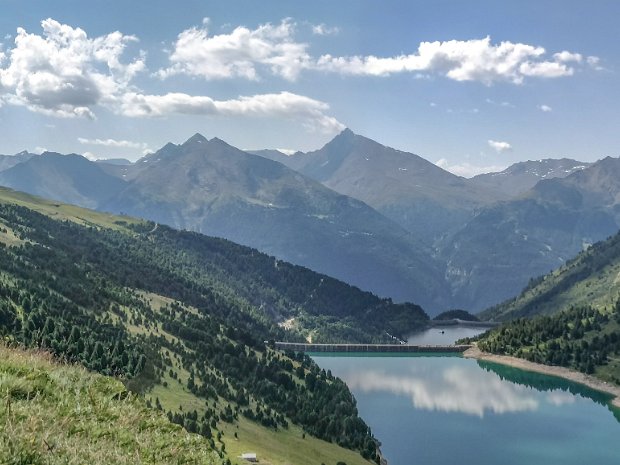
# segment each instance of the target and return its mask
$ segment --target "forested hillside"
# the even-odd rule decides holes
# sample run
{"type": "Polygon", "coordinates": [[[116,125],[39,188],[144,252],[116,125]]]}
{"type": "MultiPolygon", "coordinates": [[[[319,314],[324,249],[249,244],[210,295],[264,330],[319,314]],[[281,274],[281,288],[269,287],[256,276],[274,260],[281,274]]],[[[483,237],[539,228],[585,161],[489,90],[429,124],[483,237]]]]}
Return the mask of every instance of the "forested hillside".
{"type": "Polygon", "coordinates": [[[605,158],[588,166],[577,169],[566,167],[573,173],[565,177],[553,177],[551,172],[527,192],[512,199],[483,208],[457,231],[442,240],[439,256],[448,264],[446,277],[451,284],[455,304],[475,313],[512,297],[525,287],[530,279],[555,269],[595,242],[603,240],[620,230],[620,218],[618,204],[620,197],[620,160],[616,158],[605,158]]]}
{"type": "Polygon", "coordinates": [[[546,275],[532,279],[527,287],[516,297],[486,310],[478,315],[481,319],[500,321],[545,314],[551,314],[572,306],[592,305],[597,308],[613,307],[620,296],[620,233],[606,240],[596,243],[556,270],[546,275]]]}
{"type": "Polygon", "coordinates": [[[481,349],[494,353],[512,355],[540,363],[569,367],[590,374],[594,374],[605,380],[620,384],[620,283],[618,279],[620,271],[620,233],[606,240],[595,244],[554,272],[531,280],[530,285],[517,297],[479,314],[481,318],[492,320],[510,320],[507,324],[484,335],[479,343],[481,349]]]}
{"type": "MultiPolygon", "coordinates": [[[[264,435],[308,433],[305,447],[333,458],[346,453],[336,445],[360,452],[359,459],[377,459],[376,443],[364,422],[359,418],[354,400],[344,383],[322,370],[306,356],[286,355],[269,348],[263,341],[287,338],[298,340],[307,337],[317,341],[342,340],[358,341],[389,340],[387,333],[396,334],[428,320],[421,308],[411,304],[396,305],[342,283],[229,242],[122,217],[114,217],[47,202],[2,189],[0,208],[0,335],[30,347],[41,347],[68,361],[78,362],[93,370],[121,377],[130,389],[144,393],[153,405],[166,411],[170,419],[206,436],[222,458],[227,457],[226,446],[245,445],[258,448],[264,435]],[[334,444],[313,443],[315,436],[334,444]],[[43,214],[21,205],[29,205],[43,214]]],[[[272,450],[274,458],[286,451],[272,450]]]]}
{"type": "Polygon", "coordinates": [[[551,316],[540,316],[530,319],[517,319],[483,335],[478,345],[482,350],[503,355],[510,355],[522,358],[538,363],[568,367],[589,374],[593,374],[606,381],[620,385],[620,300],[613,308],[601,310],[588,306],[571,307],[551,316]]]}

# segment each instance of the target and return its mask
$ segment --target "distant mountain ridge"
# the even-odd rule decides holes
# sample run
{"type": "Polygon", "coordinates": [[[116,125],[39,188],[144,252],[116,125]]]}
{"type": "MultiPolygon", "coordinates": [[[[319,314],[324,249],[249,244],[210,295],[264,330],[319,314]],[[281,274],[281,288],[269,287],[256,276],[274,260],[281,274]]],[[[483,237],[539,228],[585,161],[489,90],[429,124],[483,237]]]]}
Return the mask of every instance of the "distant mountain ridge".
{"type": "Polygon", "coordinates": [[[441,307],[447,300],[440,266],[422,244],[411,235],[364,204],[349,197],[341,196],[281,164],[245,153],[216,138],[209,140],[197,134],[182,145],[167,146],[137,164],[146,166],[136,178],[101,208],[149,218],[178,227],[197,231],[254,247],[287,261],[303,265],[384,296],[413,301],[432,311],[441,307]]]}
{"type": "MultiPolygon", "coordinates": [[[[468,179],[458,177],[413,154],[389,148],[346,130],[319,150],[288,156],[278,151],[257,151],[253,153],[281,161],[337,191],[364,201],[418,236],[429,245],[445,267],[445,276],[455,306],[473,311],[479,311],[518,293],[532,277],[556,268],[591,243],[615,232],[620,223],[612,212],[611,197],[620,192],[613,167],[599,168],[607,162],[602,160],[594,164],[564,158],[519,162],[501,172],[484,174],[468,179]]],[[[614,165],[616,159],[610,159],[608,165],[614,165]]]]}
{"type": "Polygon", "coordinates": [[[442,266],[432,256],[430,250],[411,234],[360,201],[339,194],[281,164],[241,151],[216,138],[208,140],[197,133],[181,145],[168,144],[131,166],[94,163],[76,155],[45,154],[40,160],[29,160],[0,174],[0,184],[46,197],[106,211],[127,213],[177,227],[229,239],[348,282],[366,290],[401,301],[413,301],[433,313],[451,304],[443,276],[442,266]]]}
{"type": "Polygon", "coordinates": [[[599,309],[612,309],[620,297],[620,232],[607,239],[596,243],[551,273],[532,279],[527,287],[517,296],[481,312],[478,316],[484,319],[499,321],[531,316],[553,314],[573,306],[591,305],[599,309]]]}
{"type": "Polygon", "coordinates": [[[226,238],[247,245],[399,301],[409,300],[423,305],[432,315],[449,307],[480,311],[519,293],[531,278],[557,268],[585,247],[616,232],[620,226],[620,161],[614,157],[590,163],[567,159],[519,162],[502,171],[465,179],[452,174],[414,154],[391,148],[346,129],[319,150],[289,155],[277,150],[242,151],[218,139],[195,135],[182,144],[169,143],[134,163],[101,160],[94,163],[74,154],[68,159],[25,156],[24,160],[0,173],[0,184],[58,200],[114,212],[126,212],[178,227],[226,238]]]}
{"type": "Polygon", "coordinates": [[[424,240],[429,246],[440,236],[467,220],[475,209],[506,197],[501,193],[471,184],[465,179],[448,172],[417,155],[388,147],[346,129],[319,150],[307,153],[297,152],[289,157],[277,151],[258,151],[252,152],[276,160],[322,183],[335,191],[361,200],[424,240]]]}
{"type": "Polygon", "coordinates": [[[473,218],[441,244],[440,255],[447,264],[448,281],[453,285],[452,296],[466,308],[480,311],[519,293],[530,279],[555,269],[589,245],[616,233],[620,227],[620,159],[609,157],[574,172],[567,177],[542,180],[522,196],[484,208],[473,218]]]}
{"type": "Polygon", "coordinates": [[[481,186],[490,189],[502,192],[508,196],[513,197],[524,193],[535,186],[540,181],[545,179],[564,178],[577,171],[587,168],[591,163],[583,162],[566,158],[560,159],[546,159],[534,161],[530,160],[513,164],[501,172],[486,173],[475,176],[469,180],[470,184],[481,186]]]}
{"type": "Polygon", "coordinates": [[[22,151],[14,155],[0,155],[0,172],[8,169],[30,159],[31,158],[36,155],[32,153],[26,151],[22,151]]]}
{"type": "Polygon", "coordinates": [[[63,155],[52,152],[46,152],[39,156],[28,157],[24,162],[17,164],[9,169],[0,172],[0,184],[15,189],[43,197],[49,198],[90,208],[96,208],[116,192],[124,187],[124,182],[116,177],[107,173],[97,164],[77,154],[63,155]]]}

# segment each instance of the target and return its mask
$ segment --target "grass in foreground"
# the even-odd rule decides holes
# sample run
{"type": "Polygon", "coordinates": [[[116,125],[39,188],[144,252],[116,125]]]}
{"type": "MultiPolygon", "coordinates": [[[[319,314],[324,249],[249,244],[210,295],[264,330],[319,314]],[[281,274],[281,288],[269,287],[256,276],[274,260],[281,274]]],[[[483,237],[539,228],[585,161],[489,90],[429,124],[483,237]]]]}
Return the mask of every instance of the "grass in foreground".
{"type": "MultiPolygon", "coordinates": [[[[239,421],[232,424],[220,420],[217,424],[217,430],[223,433],[221,440],[216,440],[215,444],[219,450],[224,443],[227,457],[233,465],[245,465],[249,463],[239,457],[246,452],[256,452],[260,463],[264,465],[319,465],[323,463],[327,465],[335,465],[341,461],[349,465],[374,465],[374,463],[364,459],[358,452],[346,449],[304,433],[300,427],[290,424],[288,429],[281,428],[276,431],[271,428],[266,428],[239,415],[239,421]]],[[[165,410],[178,410],[180,405],[183,411],[204,410],[204,400],[197,397],[186,389],[184,381],[181,383],[165,375],[166,387],[158,383],[146,396],[154,405],[156,397],[165,410]]],[[[226,402],[221,399],[218,401],[220,410],[226,402]]]]}
{"type": "Polygon", "coordinates": [[[223,462],[209,448],[207,441],[200,436],[188,433],[168,421],[162,413],[146,407],[142,400],[126,392],[123,385],[117,380],[90,373],[82,368],[55,363],[45,354],[8,348],[0,344],[0,463],[5,464],[149,464],[213,464],[223,462]]]}
{"type": "Polygon", "coordinates": [[[224,433],[222,440],[225,444],[225,449],[233,465],[244,465],[248,463],[238,457],[245,452],[255,452],[261,464],[266,465],[319,465],[323,463],[327,465],[335,465],[342,462],[348,465],[374,465],[374,462],[367,461],[357,452],[342,448],[334,444],[303,434],[302,429],[292,424],[288,429],[268,430],[244,418],[240,418],[238,424],[219,424],[224,433]]]}

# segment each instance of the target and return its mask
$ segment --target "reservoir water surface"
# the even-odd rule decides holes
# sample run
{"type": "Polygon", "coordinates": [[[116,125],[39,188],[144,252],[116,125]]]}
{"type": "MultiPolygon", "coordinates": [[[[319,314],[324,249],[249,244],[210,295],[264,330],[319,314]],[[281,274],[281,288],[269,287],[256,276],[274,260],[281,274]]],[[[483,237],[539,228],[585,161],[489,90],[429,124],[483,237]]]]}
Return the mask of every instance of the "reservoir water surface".
{"type": "Polygon", "coordinates": [[[319,365],[345,380],[357,399],[359,412],[382,444],[381,448],[390,465],[408,465],[417,464],[440,465],[470,464],[483,465],[613,465],[620,465],[620,412],[609,407],[609,397],[580,385],[557,378],[455,356],[437,356],[402,354],[312,354],[319,365]]]}

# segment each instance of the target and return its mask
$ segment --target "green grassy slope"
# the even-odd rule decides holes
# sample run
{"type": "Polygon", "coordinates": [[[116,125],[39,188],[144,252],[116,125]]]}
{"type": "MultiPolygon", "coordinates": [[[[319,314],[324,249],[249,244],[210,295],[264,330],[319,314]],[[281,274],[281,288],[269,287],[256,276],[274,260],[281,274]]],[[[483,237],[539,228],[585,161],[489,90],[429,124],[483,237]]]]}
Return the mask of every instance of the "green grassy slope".
{"type": "MultiPolygon", "coordinates": [[[[234,465],[245,463],[237,457],[244,452],[257,452],[261,463],[280,465],[291,463],[303,465],[319,463],[334,464],[340,460],[353,465],[368,464],[359,454],[304,434],[300,428],[293,427],[275,433],[243,418],[237,425],[225,423],[222,430],[224,434],[218,445],[226,444],[227,458],[221,458],[212,450],[208,440],[196,434],[191,434],[169,421],[164,414],[148,407],[140,397],[128,392],[119,380],[92,373],[78,366],[58,363],[47,353],[0,346],[0,463],[57,464],[77,463],[118,464],[168,464],[172,463],[215,464],[224,463],[228,458],[234,465]]],[[[186,408],[190,405],[189,400],[202,404],[194,395],[178,395],[182,389],[168,389],[171,397],[176,404],[183,403],[186,408]]]]}
{"type": "Polygon", "coordinates": [[[147,225],[146,221],[126,216],[103,213],[43,198],[0,186],[0,203],[19,205],[25,207],[54,219],[71,221],[86,226],[91,226],[108,228],[118,230],[130,231],[126,226],[137,225],[147,225]]]}
{"type": "Polygon", "coordinates": [[[591,305],[596,308],[612,307],[620,296],[620,233],[606,240],[595,244],[558,269],[547,275],[533,280],[527,288],[518,296],[503,303],[488,309],[478,315],[481,319],[503,321],[521,317],[526,317],[542,314],[551,314],[572,306],[591,305]]]}
{"type": "Polygon", "coordinates": [[[604,241],[597,243],[554,272],[534,280],[519,296],[479,314],[482,319],[506,321],[503,326],[480,337],[479,346],[486,351],[520,357],[539,363],[563,366],[597,376],[605,381],[620,384],[620,233],[604,241]]]}
{"type": "Polygon", "coordinates": [[[112,464],[160,464],[185,463],[210,465],[223,462],[211,449],[207,440],[199,435],[188,433],[178,426],[170,423],[163,413],[147,408],[143,400],[127,392],[121,381],[88,372],[77,366],[57,364],[44,354],[8,348],[0,344],[0,463],[46,465],[81,463],[112,464]]]}
{"type": "Polygon", "coordinates": [[[3,191],[0,203],[0,337],[31,347],[37,347],[101,373],[120,377],[131,391],[143,393],[150,405],[165,412],[170,420],[206,437],[209,450],[235,464],[237,451],[248,449],[261,452],[263,463],[312,465],[321,456],[328,463],[344,460],[349,464],[363,464],[376,455],[376,443],[358,413],[353,399],[345,384],[322,370],[307,357],[277,352],[265,346],[264,340],[305,336],[301,329],[291,333],[274,323],[276,314],[305,321],[300,327],[320,338],[327,319],[342,321],[333,337],[365,337],[378,323],[380,317],[406,319],[409,312],[419,316],[415,306],[397,306],[329,278],[282,262],[275,265],[272,257],[223,241],[124,218],[109,217],[3,191]],[[359,317],[350,313],[352,307],[361,312],[359,317]],[[313,422],[313,413],[323,421],[313,422]]]}

